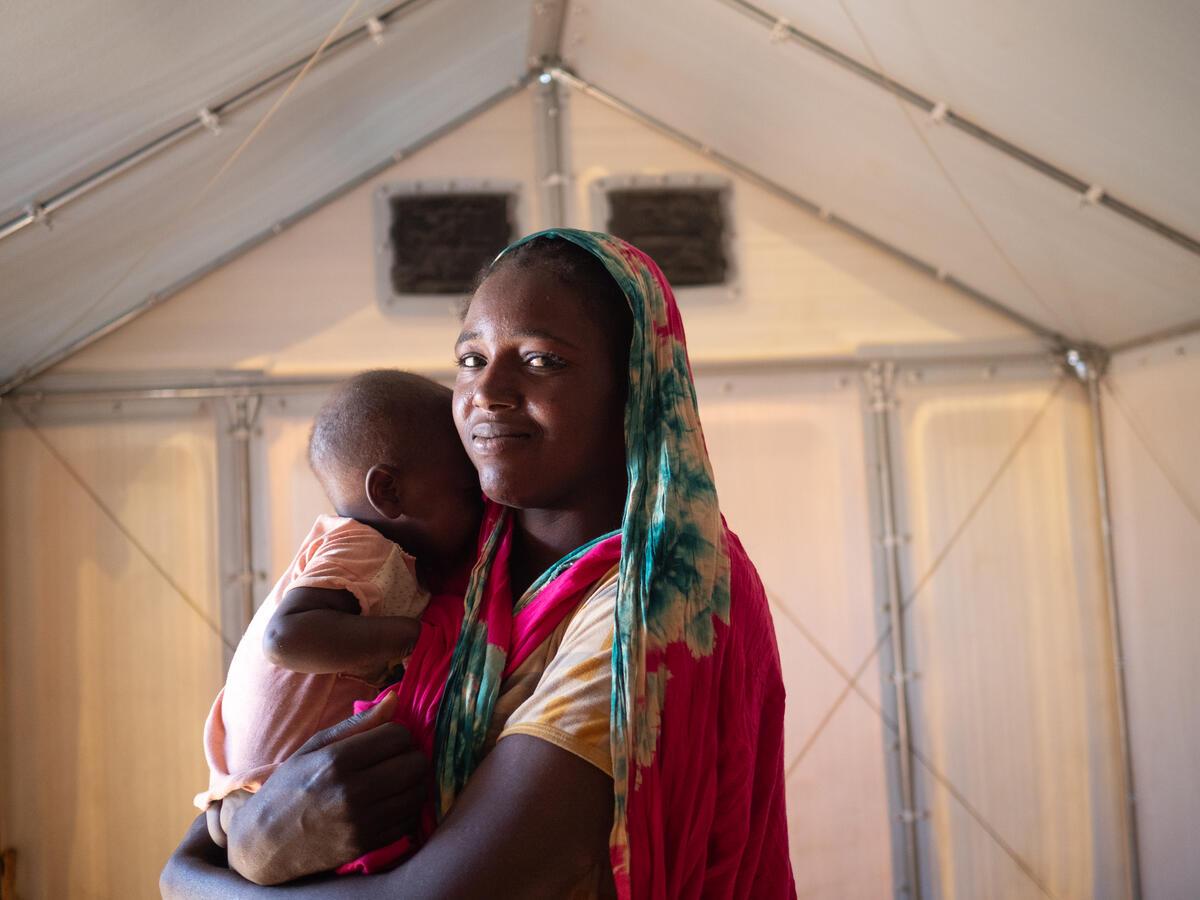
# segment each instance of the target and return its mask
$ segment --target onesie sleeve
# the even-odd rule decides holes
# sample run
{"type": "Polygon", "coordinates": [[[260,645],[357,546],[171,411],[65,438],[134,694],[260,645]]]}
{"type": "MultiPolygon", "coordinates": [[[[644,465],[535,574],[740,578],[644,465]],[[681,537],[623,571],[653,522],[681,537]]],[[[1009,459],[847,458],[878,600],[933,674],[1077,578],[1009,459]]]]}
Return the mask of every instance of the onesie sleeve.
{"type": "Polygon", "coordinates": [[[340,521],[312,544],[300,571],[288,586],[349,591],[358,601],[362,615],[404,615],[418,618],[428,598],[416,581],[414,560],[397,545],[370,527],[349,519],[340,521]]]}
{"type": "Polygon", "coordinates": [[[610,745],[611,659],[617,582],[614,575],[585,600],[568,625],[556,652],[547,665],[532,695],[513,712],[500,733],[499,740],[514,734],[526,734],[545,740],[582,758],[611,776],[612,766],[610,745]]]}

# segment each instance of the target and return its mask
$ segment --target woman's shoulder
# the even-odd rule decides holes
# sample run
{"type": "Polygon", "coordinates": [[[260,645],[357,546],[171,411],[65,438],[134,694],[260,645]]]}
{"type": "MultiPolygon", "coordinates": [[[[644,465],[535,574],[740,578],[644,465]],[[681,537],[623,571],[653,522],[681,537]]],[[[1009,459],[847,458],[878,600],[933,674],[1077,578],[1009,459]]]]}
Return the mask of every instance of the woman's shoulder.
{"type": "Polygon", "coordinates": [[[563,637],[574,628],[579,629],[588,629],[594,626],[597,620],[607,620],[610,633],[612,629],[612,619],[615,608],[619,582],[619,563],[615,565],[591,587],[573,614],[568,617],[563,637]]]}
{"type": "Polygon", "coordinates": [[[547,741],[578,756],[611,775],[612,767],[609,743],[609,714],[611,695],[611,661],[614,615],[617,590],[617,571],[615,567],[593,585],[573,613],[547,643],[540,672],[530,673],[537,681],[506,718],[498,738],[516,734],[527,734],[547,741]]]}

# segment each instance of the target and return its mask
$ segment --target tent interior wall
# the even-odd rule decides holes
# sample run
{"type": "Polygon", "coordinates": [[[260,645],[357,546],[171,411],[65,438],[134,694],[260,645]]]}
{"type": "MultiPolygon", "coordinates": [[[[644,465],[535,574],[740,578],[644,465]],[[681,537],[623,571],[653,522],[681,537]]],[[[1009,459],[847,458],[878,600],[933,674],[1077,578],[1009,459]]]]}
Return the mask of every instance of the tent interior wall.
{"type": "MultiPolygon", "coordinates": [[[[736,281],[729,290],[679,291],[722,508],[759,567],[772,604],[788,695],[786,746],[789,831],[798,891],[804,897],[1181,897],[1200,886],[1200,859],[1189,846],[1200,825],[1200,708],[1193,699],[1200,631],[1200,418],[1179,413],[1200,408],[1200,334],[1181,335],[1108,354],[1096,350],[1193,319],[1200,266],[1179,246],[1072,198],[1052,203],[1053,248],[1022,232],[1022,218],[1048,191],[1012,162],[984,173],[979,149],[944,131],[929,132],[984,208],[1003,210],[985,226],[935,176],[896,105],[800,55],[782,57],[783,76],[752,75],[756,103],[739,109],[731,72],[695,75],[732,119],[722,153],[711,153],[704,109],[660,89],[632,112],[566,80],[521,78],[531,37],[528,3],[504,2],[482,15],[461,79],[438,78],[420,89],[450,97],[441,119],[404,97],[379,114],[396,120],[397,161],[316,155],[281,185],[296,194],[290,216],[178,200],[87,245],[99,285],[122,284],[114,296],[155,298],[129,320],[97,288],[71,342],[112,319],[122,322],[0,401],[0,577],[4,736],[0,746],[0,845],[17,848],[21,897],[154,896],[160,867],[194,813],[189,799],[207,781],[199,731],[246,620],[327,503],[306,464],[307,428],[332,383],[356,369],[393,365],[449,379],[458,302],[420,299],[385,313],[377,299],[373,199],[390,184],[516,183],[519,234],[558,223],[601,228],[595,193],[603,179],[632,177],[648,185],[694,176],[728,178],[736,281]],[[780,147],[755,146],[750,121],[804,78],[815,79],[873,146],[842,174],[895,168],[910,186],[883,197],[866,178],[833,186],[842,210],[881,245],[808,208],[786,185],[780,147]],[[956,269],[1018,311],[1012,317],[896,254],[892,244],[937,267],[939,234],[906,226],[902,208],[921,203],[944,230],[963,233],[956,269]],[[1158,266],[1144,297],[1167,299],[1157,314],[1127,289],[1131,279],[1158,266]],[[1048,333],[1069,334],[1085,357],[1076,372],[1048,333]],[[330,166],[320,197],[301,192],[306,175],[330,166]],[[865,124],[893,117],[904,141],[865,124]],[[168,226],[179,233],[164,245],[149,236],[168,226]]],[[[733,2],[664,51],[647,43],[681,12],[673,2],[653,6],[644,29],[629,35],[630,3],[568,4],[560,49],[578,70],[628,100],[686,54],[709,58],[713,28],[747,53],[784,50],[733,2]]],[[[418,2],[372,58],[411,53],[415,62],[361,62],[348,50],[320,69],[280,114],[278,142],[249,150],[242,185],[272,178],[271,161],[310,128],[304,102],[335,110],[327,127],[355,129],[347,83],[372,91],[422,65],[420,37],[453,35],[462,0],[418,2]]],[[[59,252],[40,229],[26,229],[0,264],[16,297],[59,252]]],[[[115,180],[116,206],[63,217],[67,235],[179,176],[165,169],[115,180]]],[[[1198,204],[1141,174],[1129,187],[1171,222],[1186,222],[1198,204]]],[[[863,32],[791,9],[793,19],[861,56],[863,32]]],[[[829,146],[814,140],[788,164],[829,171],[829,146]]],[[[51,308],[22,340],[40,347],[63,311],[51,308]]],[[[175,185],[183,198],[202,190],[209,171],[200,167],[175,185]]],[[[232,119],[219,137],[228,153],[250,128],[232,119]]],[[[783,145],[829,111],[806,106],[783,145]]],[[[906,66],[899,44],[879,49],[890,70],[906,66]]],[[[268,107],[266,95],[249,101],[250,123],[268,107]]],[[[331,21],[286,43],[320,38],[331,21]]]]}

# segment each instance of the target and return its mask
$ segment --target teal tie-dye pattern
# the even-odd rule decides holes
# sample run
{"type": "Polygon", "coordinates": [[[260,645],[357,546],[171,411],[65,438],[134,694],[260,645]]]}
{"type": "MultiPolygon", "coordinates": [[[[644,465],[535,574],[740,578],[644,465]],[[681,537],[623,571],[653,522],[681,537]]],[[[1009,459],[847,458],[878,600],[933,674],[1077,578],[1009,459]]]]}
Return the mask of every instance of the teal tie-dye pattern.
{"type": "MultiPolygon", "coordinates": [[[[628,490],[624,511],[612,658],[611,743],[615,794],[614,866],[628,859],[626,816],[629,793],[637,782],[639,770],[654,760],[662,706],[669,672],[661,661],[649,672],[648,659],[661,660],[668,645],[683,643],[695,659],[713,653],[714,618],[729,621],[730,567],[712,473],[704,443],[681,321],[662,274],[648,257],[612,235],[557,228],[526,237],[503,252],[537,237],[554,237],[574,243],[600,259],[625,294],[633,317],[628,396],[625,414],[628,490]]],[[[473,571],[465,600],[466,617],[451,665],[451,673],[437,721],[435,760],[443,814],[478,762],[498,691],[504,653],[489,653],[486,630],[475,616],[495,550],[494,534],[473,571]]],[[[586,548],[580,549],[550,570],[559,571],[586,548]]]]}

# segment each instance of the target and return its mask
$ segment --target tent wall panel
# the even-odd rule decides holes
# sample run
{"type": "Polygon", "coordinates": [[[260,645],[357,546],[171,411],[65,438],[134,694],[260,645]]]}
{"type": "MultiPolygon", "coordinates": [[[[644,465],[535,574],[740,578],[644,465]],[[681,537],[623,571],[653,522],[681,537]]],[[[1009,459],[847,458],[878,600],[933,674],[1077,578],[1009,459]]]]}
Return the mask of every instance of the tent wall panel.
{"type": "Polygon", "coordinates": [[[1102,395],[1106,443],[1109,455],[1111,503],[1143,884],[1146,900],[1190,896],[1200,884],[1200,859],[1195,852],[1195,835],[1200,832],[1200,705],[1196,700],[1196,685],[1200,683],[1200,660],[1195,649],[1200,630],[1200,479],[1196,465],[1200,448],[1200,338],[1193,337],[1119,355],[1114,360],[1102,395]]]}
{"type": "MultiPolygon", "coordinates": [[[[859,379],[848,374],[800,374],[783,371],[725,378],[700,376],[697,385],[706,440],[712,458],[722,509],[732,529],[743,539],[772,601],[788,700],[785,734],[789,824],[793,865],[800,897],[879,897],[893,888],[886,757],[887,732],[878,715],[856,695],[841,703],[826,726],[821,723],[840,697],[846,682],[826,655],[844,670],[853,670],[869,652],[875,639],[875,597],[859,379]]],[[[879,690],[874,670],[864,678],[865,691],[879,690]]]]}
{"type": "Polygon", "coordinates": [[[903,584],[910,604],[905,615],[913,738],[917,764],[923,879],[926,897],[1010,896],[1001,885],[1028,882],[1016,895],[1121,897],[1126,880],[1125,819],[1096,488],[1086,395],[1077,383],[1025,376],[1000,374],[955,384],[912,371],[898,388],[899,453],[905,481],[902,527],[907,536],[903,584]]]}
{"type": "Polygon", "coordinates": [[[259,561],[272,573],[282,573],[291,562],[318,515],[335,514],[332,506],[308,464],[307,447],[312,420],[325,398],[325,393],[306,393],[270,401],[263,413],[261,424],[261,443],[255,453],[258,488],[256,492],[256,530],[259,561]]]}
{"type": "Polygon", "coordinates": [[[18,852],[17,885],[23,898],[98,897],[155,897],[160,866],[195,813],[189,799],[208,782],[200,740],[202,723],[222,678],[222,643],[211,625],[220,617],[217,547],[216,431],[211,414],[195,407],[166,409],[160,403],[151,410],[55,408],[34,413],[37,428],[71,470],[11,411],[0,419],[0,518],[3,540],[0,587],[3,606],[4,764],[1,803],[5,843],[18,852]]]}

